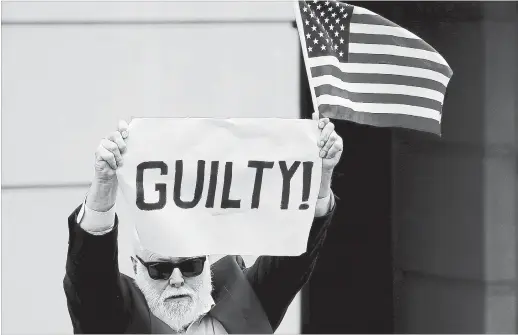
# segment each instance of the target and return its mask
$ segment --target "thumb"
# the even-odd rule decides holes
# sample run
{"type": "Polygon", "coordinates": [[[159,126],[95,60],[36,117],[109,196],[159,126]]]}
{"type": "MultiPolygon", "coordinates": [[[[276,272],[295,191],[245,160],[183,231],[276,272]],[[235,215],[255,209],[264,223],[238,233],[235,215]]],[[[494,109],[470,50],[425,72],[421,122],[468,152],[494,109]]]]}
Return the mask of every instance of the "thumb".
{"type": "Polygon", "coordinates": [[[319,119],[319,117],[318,112],[313,112],[312,116],[312,120],[318,121],[319,119]]]}
{"type": "Polygon", "coordinates": [[[126,139],[128,136],[128,129],[129,127],[128,123],[124,120],[120,120],[118,126],[118,130],[121,134],[124,139],[126,139]]]}

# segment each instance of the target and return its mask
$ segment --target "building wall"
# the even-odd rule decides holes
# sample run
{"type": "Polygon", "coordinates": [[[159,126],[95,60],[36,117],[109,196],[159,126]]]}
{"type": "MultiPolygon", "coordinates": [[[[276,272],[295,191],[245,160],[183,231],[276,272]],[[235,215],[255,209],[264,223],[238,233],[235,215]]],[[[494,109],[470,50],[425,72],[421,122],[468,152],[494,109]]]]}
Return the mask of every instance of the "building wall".
{"type": "Polygon", "coordinates": [[[442,138],[433,138],[407,132],[395,132],[393,144],[394,159],[393,196],[395,275],[395,320],[396,332],[411,333],[517,333],[517,277],[518,171],[517,167],[518,137],[518,10],[515,3],[496,3],[484,2],[475,4],[478,8],[477,15],[470,16],[462,13],[452,3],[449,12],[456,19],[440,22],[441,18],[420,29],[421,36],[442,53],[455,71],[445,101],[442,138]]]}
{"type": "MultiPolygon", "coordinates": [[[[35,333],[72,333],[62,283],[64,274],[68,235],[66,218],[82,201],[93,173],[93,154],[100,139],[115,128],[119,119],[143,116],[272,117],[299,118],[299,49],[297,31],[292,27],[293,13],[289,2],[84,2],[8,2],[2,4],[2,266],[3,273],[2,302],[2,332],[14,334],[35,333]]],[[[277,332],[298,333],[300,328],[300,302],[297,296],[277,332]]],[[[131,275],[129,233],[122,223],[120,230],[120,267],[122,272],[131,275]]],[[[255,258],[247,257],[248,265],[255,258]]]]}

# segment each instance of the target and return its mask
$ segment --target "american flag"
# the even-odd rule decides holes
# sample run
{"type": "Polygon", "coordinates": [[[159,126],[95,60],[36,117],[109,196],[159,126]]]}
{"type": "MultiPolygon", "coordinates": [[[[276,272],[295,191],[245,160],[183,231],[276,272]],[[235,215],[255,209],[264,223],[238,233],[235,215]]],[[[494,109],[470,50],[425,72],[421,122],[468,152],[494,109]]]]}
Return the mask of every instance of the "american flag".
{"type": "Polygon", "coordinates": [[[315,110],[319,111],[322,116],[382,127],[400,127],[441,134],[442,107],[447,86],[453,72],[442,56],[434,49],[420,38],[390,21],[366,9],[335,1],[295,1],[295,15],[315,110]]]}

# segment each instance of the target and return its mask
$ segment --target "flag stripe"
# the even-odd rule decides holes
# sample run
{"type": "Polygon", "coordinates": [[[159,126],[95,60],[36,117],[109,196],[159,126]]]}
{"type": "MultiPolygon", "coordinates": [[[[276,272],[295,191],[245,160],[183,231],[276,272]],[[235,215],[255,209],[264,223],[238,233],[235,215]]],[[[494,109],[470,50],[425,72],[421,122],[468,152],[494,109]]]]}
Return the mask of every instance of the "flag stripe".
{"type": "Polygon", "coordinates": [[[433,47],[418,40],[395,36],[390,37],[377,35],[355,33],[351,33],[349,37],[349,43],[370,44],[391,45],[424,50],[432,52],[437,52],[433,47]]]}
{"type": "Polygon", "coordinates": [[[345,73],[363,73],[386,74],[398,75],[423,78],[437,81],[447,87],[450,77],[426,68],[413,67],[405,66],[408,64],[397,65],[399,64],[380,64],[375,61],[374,64],[365,64],[366,62],[362,61],[362,57],[355,57],[359,54],[354,54],[355,58],[359,58],[359,62],[340,63],[334,56],[325,56],[308,58],[306,61],[310,67],[326,65],[333,65],[345,73]]]}
{"type": "Polygon", "coordinates": [[[353,14],[351,18],[351,23],[369,24],[376,25],[381,25],[385,26],[398,27],[398,26],[389,20],[383,17],[371,14],[363,13],[357,13],[356,10],[359,7],[355,7],[353,14]]]}
{"type": "Polygon", "coordinates": [[[374,34],[404,37],[414,39],[420,39],[416,35],[400,27],[396,27],[376,25],[364,24],[355,23],[351,23],[349,32],[354,33],[359,33],[374,34]]]}
{"type": "Polygon", "coordinates": [[[353,110],[347,107],[335,105],[320,105],[319,110],[322,116],[337,119],[345,120],[361,124],[382,127],[400,127],[422,131],[440,135],[441,131],[441,126],[439,121],[432,119],[409,115],[393,114],[388,114],[380,113],[374,114],[359,112],[353,110]]]}
{"type": "Polygon", "coordinates": [[[365,8],[354,6],[353,11],[353,15],[359,14],[360,15],[369,15],[378,16],[377,14],[365,8]]]}
{"type": "Polygon", "coordinates": [[[413,58],[424,61],[425,62],[427,60],[439,64],[444,66],[442,67],[448,68],[446,61],[435,52],[432,52],[424,50],[420,50],[412,48],[408,48],[399,46],[389,45],[369,44],[349,43],[349,53],[379,54],[398,56],[413,58]]]}
{"type": "Polygon", "coordinates": [[[323,85],[331,85],[344,90],[355,93],[369,93],[392,94],[398,94],[409,95],[431,99],[441,103],[444,99],[444,95],[436,91],[433,91],[425,88],[390,84],[355,83],[350,83],[344,82],[337,78],[330,76],[318,76],[310,79],[312,85],[315,87],[323,85]]]}
{"type": "Polygon", "coordinates": [[[391,104],[365,103],[354,102],[349,99],[341,97],[326,95],[322,95],[317,98],[318,104],[339,105],[351,108],[359,112],[362,112],[376,114],[401,114],[417,116],[436,120],[440,121],[441,117],[441,113],[437,110],[421,107],[411,106],[399,104],[391,104]]]}
{"type": "Polygon", "coordinates": [[[351,92],[328,84],[315,87],[315,93],[318,102],[318,97],[326,95],[347,97],[351,101],[357,103],[367,103],[390,104],[406,105],[426,108],[435,110],[441,113],[442,103],[435,100],[419,97],[407,95],[397,94],[367,93],[359,93],[351,92]]]}
{"type": "Polygon", "coordinates": [[[337,78],[344,82],[351,83],[361,83],[384,84],[389,84],[420,87],[439,92],[444,95],[446,91],[446,86],[434,80],[424,78],[389,74],[367,73],[345,73],[333,65],[324,65],[311,68],[311,76],[316,79],[316,77],[329,75],[337,78]]]}
{"type": "Polygon", "coordinates": [[[385,55],[358,53],[351,53],[349,56],[349,60],[351,63],[376,64],[396,65],[399,66],[406,67],[410,69],[418,68],[431,70],[441,74],[447,77],[450,73],[450,69],[440,64],[432,62],[424,62],[418,59],[408,57],[389,55],[385,55]]]}

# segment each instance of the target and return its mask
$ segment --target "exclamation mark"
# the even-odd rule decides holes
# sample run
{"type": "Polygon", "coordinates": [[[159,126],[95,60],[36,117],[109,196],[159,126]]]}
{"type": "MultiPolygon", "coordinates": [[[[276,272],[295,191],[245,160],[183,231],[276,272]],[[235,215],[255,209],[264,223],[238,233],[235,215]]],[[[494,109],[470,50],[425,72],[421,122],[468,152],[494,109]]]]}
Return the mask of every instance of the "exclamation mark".
{"type": "Polygon", "coordinates": [[[304,210],[308,209],[310,207],[309,206],[306,202],[308,201],[310,193],[311,183],[312,170],[313,166],[313,162],[303,162],[303,180],[302,199],[303,203],[299,206],[299,209],[304,210]]]}

